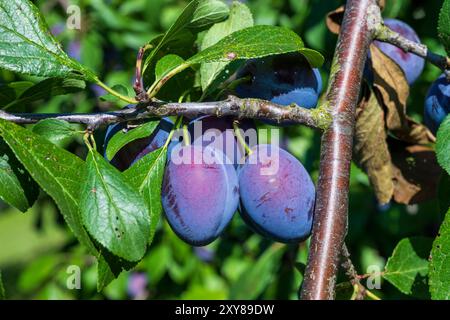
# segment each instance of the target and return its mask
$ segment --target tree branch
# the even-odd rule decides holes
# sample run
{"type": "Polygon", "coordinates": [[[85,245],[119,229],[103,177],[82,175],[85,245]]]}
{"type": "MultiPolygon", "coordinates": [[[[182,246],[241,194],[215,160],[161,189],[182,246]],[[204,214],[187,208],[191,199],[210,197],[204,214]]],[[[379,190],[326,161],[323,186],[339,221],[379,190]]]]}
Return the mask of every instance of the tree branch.
{"type": "Polygon", "coordinates": [[[443,71],[446,72],[447,76],[450,76],[450,58],[431,52],[426,45],[412,41],[406,38],[400,34],[394,31],[382,23],[380,23],[376,29],[376,40],[389,43],[396,46],[400,48],[406,52],[410,52],[427,60],[439,68],[443,71]]]}
{"type": "Polygon", "coordinates": [[[331,117],[329,113],[325,108],[321,107],[314,109],[307,109],[294,105],[286,107],[275,104],[268,101],[255,99],[240,99],[231,95],[227,100],[215,102],[189,103],[167,103],[155,100],[148,103],[143,103],[133,107],[113,112],[78,114],[52,114],[10,113],[0,110],[0,119],[6,120],[20,124],[33,124],[41,120],[48,119],[58,119],[73,123],[77,123],[86,124],[90,130],[94,130],[99,127],[115,123],[149,118],[182,115],[191,118],[203,115],[213,115],[218,117],[227,116],[232,116],[238,118],[268,119],[283,124],[290,124],[294,123],[301,124],[312,128],[325,130],[331,122],[331,117]]]}
{"type": "Polygon", "coordinates": [[[375,0],[348,0],[346,6],[339,37],[333,61],[332,72],[327,93],[327,105],[333,118],[331,126],[323,133],[322,140],[320,166],[314,224],[307,266],[301,293],[301,299],[333,299],[335,292],[335,284],[340,255],[347,229],[347,221],[349,181],[356,107],[360,90],[363,70],[367,55],[369,46],[373,38],[374,28],[381,16],[380,9],[375,0]]]}

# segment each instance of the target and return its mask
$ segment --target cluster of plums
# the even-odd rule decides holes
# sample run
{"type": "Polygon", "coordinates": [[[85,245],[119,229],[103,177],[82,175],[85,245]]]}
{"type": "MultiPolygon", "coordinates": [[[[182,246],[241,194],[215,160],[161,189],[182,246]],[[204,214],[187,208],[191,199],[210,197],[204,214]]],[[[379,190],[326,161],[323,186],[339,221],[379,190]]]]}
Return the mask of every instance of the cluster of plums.
{"type": "MultiPolygon", "coordinates": [[[[256,232],[273,240],[286,243],[299,242],[308,237],[311,231],[315,198],[315,187],[308,173],[300,162],[293,155],[273,144],[259,144],[250,137],[247,141],[247,152],[237,138],[231,118],[218,118],[211,116],[204,116],[193,120],[188,124],[189,142],[174,138],[168,147],[168,161],[165,171],[162,189],[162,203],[166,218],[174,232],[187,243],[196,246],[203,246],[215,240],[230,222],[235,212],[239,211],[244,221],[256,232]]],[[[316,107],[322,84],[320,74],[317,69],[313,69],[302,55],[289,54],[250,61],[238,72],[238,77],[246,77],[249,81],[240,84],[236,90],[236,94],[243,98],[248,97],[270,100],[281,105],[289,105],[293,103],[309,108],[316,107]]],[[[169,119],[163,119],[150,137],[136,140],[121,149],[110,162],[123,171],[146,154],[163,146],[167,139],[173,124],[169,119]]],[[[256,131],[251,121],[239,121],[240,131],[244,137],[256,136],[256,131]]],[[[105,141],[105,145],[116,132],[125,128],[124,123],[109,127],[105,141]]]]}
{"type": "MultiPolygon", "coordinates": [[[[424,107],[424,121],[428,128],[435,134],[444,119],[450,112],[450,82],[446,79],[445,75],[441,75],[431,86],[426,97],[424,107]]],[[[425,60],[411,53],[407,53],[395,46],[384,42],[375,41],[375,45],[385,54],[398,64],[404,73],[409,84],[412,85],[420,76],[424,68],[425,60]]],[[[399,20],[393,19],[385,19],[385,23],[388,27],[404,36],[408,39],[415,42],[420,43],[420,39],[414,30],[407,24],[399,20]]],[[[374,77],[369,65],[365,73],[369,81],[374,77]]]]}
{"type": "MultiPolygon", "coordinates": [[[[162,189],[162,202],[165,215],[174,232],[187,243],[197,246],[203,246],[215,240],[230,222],[235,212],[239,211],[243,219],[255,232],[279,242],[298,242],[310,235],[315,199],[315,187],[308,173],[300,162],[286,151],[275,145],[260,145],[254,140],[248,144],[247,152],[233,130],[233,119],[205,116],[191,120],[186,131],[191,138],[186,141],[174,140],[169,144],[168,159],[162,189]]],[[[248,61],[235,75],[245,80],[236,87],[236,95],[242,98],[260,98],[285,106],[293,103],[306,108],[316,108],[322,87],[322,81],[319,71],[311,67],[307,60],[299,54],[285,54],[248,61]]],[[[158,127],[150,137],[136,140],[121,149],[110,162],[123,171],[146,154],[164,146],[174,125],[169,119],[162,119],[158,127]]],[[[425,102],[425,123],[435,133],[450,109],[450,84],[443,74],[432,84],[425,102]]],[[[424,69],[424,62],[422,58],[386,43],[376,41],[375,45],[399,65],[410,85],[418,79],[424,69]]],[[[412,41],[421,42],[412,28],[405,23],[394,19],[385,19],[386,25],[412,41]]],[[[119,130],[123,130],[125,125],[120,124],[109,127],[105,143],[119,130]]],[[[244,131],[255,130],[252,122],[240,121],[240,128],[244,131]]],[[[373,76],[369,57],[365,70],[365,76],[370,82],[373,76]]]]}

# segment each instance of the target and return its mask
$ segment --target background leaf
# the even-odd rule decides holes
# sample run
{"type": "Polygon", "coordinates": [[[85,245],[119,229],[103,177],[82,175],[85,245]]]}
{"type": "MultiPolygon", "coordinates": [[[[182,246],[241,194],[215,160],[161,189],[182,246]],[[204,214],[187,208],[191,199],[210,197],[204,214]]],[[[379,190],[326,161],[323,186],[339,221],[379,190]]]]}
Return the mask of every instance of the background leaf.
{"type": "Polygon", "coordinates": [[[45,77],[60,77],[75,76],[75,72],[80,76],[85,76],[89,79],[94,79],[95,76],[65,54],[57,42],[50,33],[46,24],[39,11],[30,1],[22,0],[1,1],[0,10],[0,67],[19,73],[34,75],[45,77]]]}
{"type": "Polygon", "coordinates": [[[437,138],[436,149],[437,159],[440,165],[450,174],[450,116],[447,116],[440,126],[437,134],[437,138]]]}
{"type": "Polygon", "coordinates": [[[5,294],[5,290],[3,285],[2,274],[1,269],[0,272],[0,300],[4,300],[6,296],[5,294]]]}
{"type": "Polygon", "coordinates": [[[150,220],[147,207],[142,198],[128,183],[121,173],[102,157],[98,152],[91,150],[86,160],[87,169],[86,178],[81,192],[80,209],[85,227],[94,238],[112,253],[129,261],[139,261],[145,253],[150,231],[150,220]]]}
{"type": "Polygon", "coordinates": [[[15,207],[25,213],[35,202],[39,195],[39,188],[35,182],[28,173],[5,142],[0,137],[0,199],[1,199],[10,205],[15,207]]]}
{"type": "Polygon", "coordinates": [[[433,239],[422,237],[405,238],[399,242],[387,262],[383,276],[387,280],[401,291],[406,294],[422,297],[427,296],[428,292],[427,284],[428,266],[428,259],[433,239]]]}
{"type": "Polygon", "coordinates": [[[284,251],[282,246],[278,245],[274,245],[266,250],[259,258],[256,263],[249,266],[240,276],[230,289],[230,299],[235,300],[245,299],[247,300],[256,299],[270,282],[276,272],[280,260],[284,251]]]}
{"type": "Polygon", "coordinates": [[[438,26],[438,32],[439,36],[445,47],[448,55],[450,55],[450,0],[445,0],[442,6],[439,17],[438,26]]]}
{"type": "Polygon", "coordinates": [[[189,24],[189,28],[205,28],[221,21],[222,21],[228,17],[230,11],[228,7],[224,2],[217,0],[200,0],[199,3],[189,24]]]}
{"type": "Polygon", "coordinates": [[[432,299],[439,300],[450,300],[450,210],[446,213],[445,219],[440,228],[439,233],[433,244],[433,247],[431,253],[429,277],[430,277],[430,290],[432,299]]]}
{"type": "Polygon", "coordinates": [[[0,119],[0,134],[39,186],[53,198],[61,211],[67,224],[77,238],[92,254],[96,254],[97,250],[83,226],[79,212],[80,177],[84,176],[85,164],[81,159],[69,152],[58,147],[44,138],[37,135],[28,130],[7,121],[0,119]]]}

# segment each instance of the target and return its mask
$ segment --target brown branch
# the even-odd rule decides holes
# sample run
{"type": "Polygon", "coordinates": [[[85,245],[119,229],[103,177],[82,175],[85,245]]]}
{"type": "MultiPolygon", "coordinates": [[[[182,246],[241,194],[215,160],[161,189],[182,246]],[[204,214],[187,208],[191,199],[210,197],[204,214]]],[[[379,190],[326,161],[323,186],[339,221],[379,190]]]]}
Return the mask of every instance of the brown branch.
{"type": "Polygon", "coordinates": [[[285,107],[264,100],[252,99],[240,99],[231,95],[227,100],[214,102],[190,103],[167,103],[160,101],[154,101],[147,103],[142,103],[131,108],[113,112],[78,114],[52,114],[10,113],[0,110],[0,119],[2,119],[21,124],[33,124],[41,120],[48,119],[58,119],[73,123],[77,123],[86,124],[90,130],[114,123],[150,118],[180,115],[189,117],[190,118],[202,115],[227,116],[232,116],[238,118],[268,119],[280,123],[293,123],[302,124],[309,127],[323,130],[327,128],[331,121],[328,111],[324,108],[308,109],[299,107],[296,105],[285,107]]]}
{"type": "Polygon", "coordinates": [[[396,46],[400,48],[406,52],[409,52],[414,54],[425,59],[439,68],[443,71],[450,75],[450,58],[431,52],[426,45],[412,41],[406,38],[400,34],[394,31],[382,23],[380,23],[376,29],[376,39],[380,41],[389,43],[396,46]]]}
{"type": "Polygon", "coordinates": [[[333,299],[335,292],[335,283],[341,249],[347,230],[347,219],[350,167],[352,156],[353,135],[355,120],[355,110],[360,90],[363,70],[369,46],[373,38],[373,28],[381,15],[380,10],[375,0],[348,0],[333,61],[332,72],[327,93],[327,105],[333,118],[331,126],[323,133],[322,140],[320,166],[314,224],[307,266],[301,293],[301,299],[333,299]]]}

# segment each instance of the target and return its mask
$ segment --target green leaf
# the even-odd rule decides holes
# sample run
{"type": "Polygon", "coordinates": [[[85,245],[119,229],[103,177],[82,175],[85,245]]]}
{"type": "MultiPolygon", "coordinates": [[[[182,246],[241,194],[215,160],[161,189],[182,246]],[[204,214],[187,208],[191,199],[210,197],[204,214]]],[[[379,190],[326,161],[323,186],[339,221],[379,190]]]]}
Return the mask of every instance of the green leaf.
{"type": "Polygon", "coordinates": [[[55,143],[66,140],[72,137],[80,134],[80,130],[69,123],[65,121],[56,119],[46,119],[41,121],[40,121],[33,127],[32,131],[37,134],[45,138],[51,142],[55,143]]]}
{"type": "Polygon", "coordinates": [[[95,76],[75,61],[70,59],[50,33],[48,27],[37,8],[31,1],[21,0],[7,0],[0,3],[0,67],[14,72],[45,77],[62,77],[75,76],[79,77],[84,75],[88,79],[94,79],[95,76]]]}
{"type": "Polygon", "coordinates": [[[32,102],[41,100],[45,99],[49,99],[55,96],[69,94],[78,92],[85,89],[86,85],[84,81],[78,79],[66,78],[50,78],[42,81],[32,86],[26,90],[15,100],[6,105],[4,109],[10,109],[17,106],[23,106],[32,102]]]}
{"type": "Polygon", "coordinates": [[[193,0],[186,6],[181,14],[177,19],[171,26],[164,35],[156,46],[146,58],[145,57],[143,71],[144,74],[154,58],[161,48],[166,44],[176,37],[177,34],[187,27],[192,20],[199,4],[199,0],[193,0]]]}
{"type": "MultiPolygon", "coordinates": [[[[117,92],[124,96],[130,96],[128,89],[128,88],[122,85],[118,84],[113,86],[112,89],[117,92]]],[[[108,93],[104,95],[99,98],[103,101],[112,102],[116,102],[121,101],[117,96],[110,94],[112,93],[108,93]]]]}
{"type": "MultiPolygon", "coordinates": [[[[233,2],[229,17],[226,21],[216,24],[209,29],[203,40],[201,50],[203,50],[215,44],[220,40],[236,31],[253,26],[253,18],[251,13],[247,6],[239,2],[233,2]]],[[[224,70],[229,63],[225,62],[214,62],[210,63],[203,63],[200,70],[201,76],[201,83],[203,91],[207,91],[209,87],[213,82],[224,70]]],[[[213,90],[216,88],[211,88],[208,90],[213,90]]],[[[228,73],[228,77],[232,74],[228,73]]]]}
{"type": "Polygon", "coordinates": [[[156,65],[155,72],[155,81],[159,81],[166,76],[171,71],[184,63],[184,59],[178,56],[173,54],[170,54],[165,56],[158,61],[156,65]]]}
{"type": "Polygon", "coordinates": [[[6,296],[4,286],[3,287],[2,273],[0,269],[0,271],[0,300],[5,300],[6,296]]]}
{"type": "Polygon", "coordinates": [[[101,244],[113,254],[129,261],[139,261],[145,254],[150,231],[150,221],[147,207],[139,193],[133,189],[123,175],[100,155],[96,150],[90,150],[86,161],[87,169],[86,178],[81,192],[80,209],[84,224],[89,233],[101,244]]]}
{"type": "Polygon", "coordinates": [[[428,293],[427,281],[428,267],[428,259],[432,243],[432,239],[423,237],[404,238],[399,242],[393,252],[392,256],[388,259],[383,277],[398,289],[405,294],[417,296],[422,296],[428,293]]]}
{"type": "Polygon", "coordinates": [[[283,27],[258,25],[237,31],[226,37],[214,45],[198,53],[186,61],[190,65],[211,62],[230,62],[236,60],[244,60],[292,52],[298,52],[304,55],[313,67],[319,67],[323,64],[324,60],[323,56],[315,50],[305,48],[302,40],[295,32],[283,27]]]}
{"type": "Polygon", "coordinates": [[[121,130],[112,137],[108,143],[106,152],[106,156],[109,160],[113,159],[117,152],[129,143],[135,140],[148,137],[150,136],[158,125],[160,121],[150,121],[136,128],[127,131],[121,130]]]}
{"type": "Polygon", "coordinates": [[[189,24],[189,28],[206,28],[227,18],[230,11],[227,4],[221,1],[217,0],[200,0],[199,4],[189,24]]]}
{"type": "Polygon", "coordinates": [[[39,194],[39,189],[37,185],[19,161],[11,150],[1,138],[0,141],[0,199],[12,206],[25,213],[35,202],[39,194]]]}
{"type": "Polygon", "coordinates": [[[445,47],[448,55],[450,55],[450,0],[445,0],[443,4],[442,8],[440,12],[438,26],[438,32],[439,36],[445,47]]]}
{"type": "Polygon", "coordinates": [[[277,244],[271,247],[264,252],[255,264],[251,265],[241,274],[236,282],[232,286],[230,290],[230,299],[235,300],[248,299],[246,300],[256,299],[264,290],[271,281],[275,274],[284,251],[283,248],[285,247],[277,244]]]}
{"type": "Polygon", "coordinates": [[[167,156],[167,148],[163,147],[148,154],[139,160],[132,166],[124,172],[125,179],[143,196],[145,202],[149,208],[150,224],[151,224],[150,231],[149,243],[151,243],[162,211],[161,194],[161,190],[167,156]]]}
{"type": "Polygon", "coordinates": [[[430,279],[430,291],[432,299],[439,300],[450,300],[450,209],[449,209],[441,226],[437,237],[434,241],[431,253],[429,277],[430,279]]]}
{"type": "Polygon", "coordinates": [[[436,149],[437,159],[440,165],[450,174],[450,115],[445,118],[445,119],[440,126],[437,135],[436,149]]]}
{"type": "Polygon", "coordinates": [[[84,176],[85,168],[85,162],[78,157],[67,151],[58,147],[44,138],[30,131],[10,122],[0,119],[0,134],[35,181],[39,184],[41,188],[51,196],[55,201],[69,227],[77,238],[92,254],[97,255],[97,250],[83,226],[79,211],[80,177],[84,176]]]}

